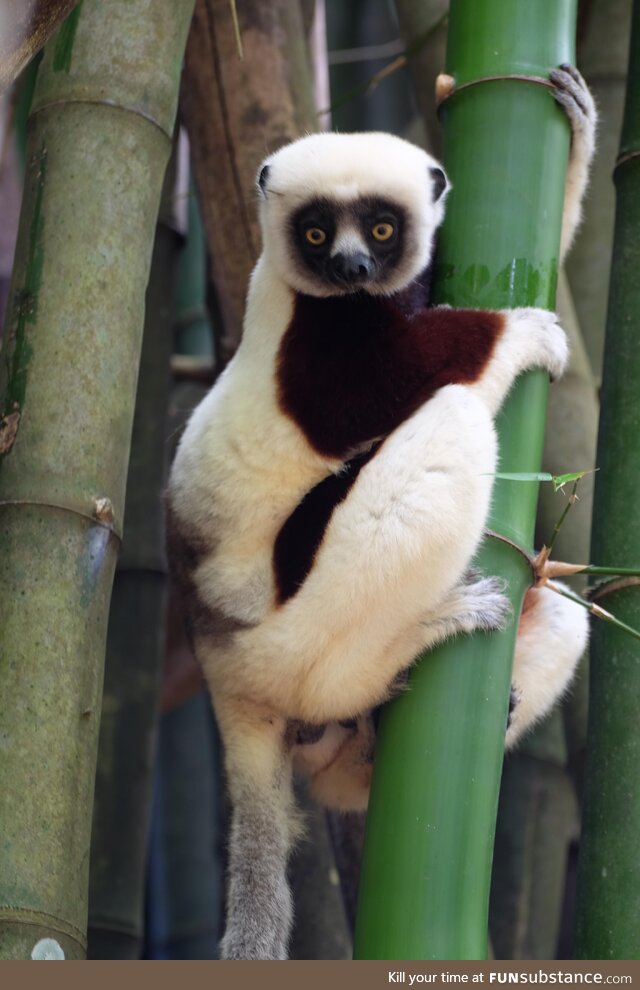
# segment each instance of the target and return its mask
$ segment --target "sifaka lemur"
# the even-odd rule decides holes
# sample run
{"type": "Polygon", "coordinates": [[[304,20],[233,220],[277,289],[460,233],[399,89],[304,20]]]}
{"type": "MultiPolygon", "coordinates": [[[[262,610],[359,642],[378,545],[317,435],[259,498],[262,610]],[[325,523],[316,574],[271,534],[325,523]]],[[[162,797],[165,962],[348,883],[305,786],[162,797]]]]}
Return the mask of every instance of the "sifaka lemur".
{"type": "MultiPolygon", "coordinates": [[[[429,274],[450,183],[440,165],[425,152],[392,135],[323,133],[304,137],[266,158],[258,178],[263,249],[250,281],[242,342],[232,361],[192,415],[179,445],[167,490],[170,564],[181,593],[190,637],[209,685],[223,742],[232,806],[227,921],[221,955],[236,959],[285,959],[293,911],[286,876],[288,854],[300,828],[292,794],[293,768],[310,774],[314,796],[331,807],[366,807],[373,749],[371,710],[393,694],[416,655],[450,635],[502,628],[509,608],[500,580],[469,572],[486,524],[498,457],[493,419],[517,375],[536,366],[561,376],[567,360],[567,341],[552,312],[531,308],[491,311],[428,307],[429,274]]],[[[584,610],[545,589],[528,592],[515,654],[513,684],[517,701],[507,733],[507,747],[564,692],[588,638],[584,610]]],[[[567,180],[561,255],[573,239],[594,147],[595,108],[578,71],[565,65],[551,73],[554,94],[572,124],[572,146],[567,180]]]]}

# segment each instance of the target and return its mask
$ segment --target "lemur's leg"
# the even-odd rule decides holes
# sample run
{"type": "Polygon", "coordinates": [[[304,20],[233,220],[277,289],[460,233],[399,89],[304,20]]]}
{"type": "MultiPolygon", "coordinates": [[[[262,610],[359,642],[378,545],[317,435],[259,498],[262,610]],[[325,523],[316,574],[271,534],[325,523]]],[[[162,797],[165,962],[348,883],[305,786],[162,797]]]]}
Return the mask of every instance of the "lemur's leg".
{"type": "Polygon", "coordinates": [[[526,595],[517,638],[512,679],[514,704],[506,737],[507,748],[511,747],[523,732],[548,712],[554,703],[564,692],[572,679],[576,666],[586,647],[589,633],[588,616],[584,608],[545,587],[529,590],[526,595]]]}
{"type": "Polygon", "coordinates": [[[291,756],[285,741],[286,722],[265,709],[260,709],[246,702],[221,698],[219,694],[214,698],[217,721],[224,743],[226,770],[232,805],[232,817],[229,851],[226,930],[221,943],[221,956],[225,959],[286,959],[292,919],[291,896],[286,877],[286,869],[290,849],[299,831],[291,785],[291,756]]]}
{"type": "MultiPolygon", "coordinates": [[[[586,648],[589,630],[587,614],[584,609],[546,588],[528,590],[518,630],[512,680],[514,704],[505,741],[508,750],[537,721],[545,715],[566,690],[574,674],[578,661],[586,648]]],[[[312,794],[323,804],[341,810],[363,810],[367,805],[372,767],[375,734],[371,714],[366,714],[353,721],[352,725],[328,724],[314,744],[298,746],[294,760],[298,769],[312,778],[312,794]]]]}
{"type": "Polygon", "coordinates": [[[575,233],[581,218],[581,207],[589,176],[589,172],[595,149],[595,142],[597,115],[595,104],[583,78],[575,67],[565,64],[549,73],[554,87],[554,97],[568,115],[572,131],[571,149],[566,181],[560,252],[560,261],[562,262],[573,241],[575,233]]]}
{"type": "Polygon", "coordinates": [[[375,732],[371,713],[368,713],[343,723],[334,722],[322,727],[320,737],[312,742],[296,745],[293,750],[294,768],[311,779],[311,795],[324,806],[337,810],[348,811],[366,810],[369,794],[374,754],[375,732]]]}
{"type": "MultiPolygon", "coordinates": [[[[372,460],[363,468],[344,502],[336,507],[311,570],[300,590],[256,630],[255,641],[267,646],[286,686],[286,666],[291,667],[291,683],[302,683],[301,704],[307,699],[314,713],[298,710],[298,717],[334,719],[364,711],[378,702],[397,673],[412,661],[412,652],[402,656],[389,646],[410,626],[429,645],[445,634],[419,621],[438,611],[448,590],[460,583],[481,538],[488,511],[496,457],[495,430],[485,405],[464,386],[448,386],[440,391],[386,440],[372,460]]],[[[473,609],[477,606],[476,625],[484,625],[483,590],[494,601],[497,589],[480,585],[476,596],[461,595],[459,601],[466,629],[474,627],[473,609]]],[[[267,665],[259,686],[268,692],[270,671],[267,665]]],[[[252,645],[252,633],[247,634],[247,649],[252,645]]],[[[503,621],[505,603],[496,621],[503,621]]]]}

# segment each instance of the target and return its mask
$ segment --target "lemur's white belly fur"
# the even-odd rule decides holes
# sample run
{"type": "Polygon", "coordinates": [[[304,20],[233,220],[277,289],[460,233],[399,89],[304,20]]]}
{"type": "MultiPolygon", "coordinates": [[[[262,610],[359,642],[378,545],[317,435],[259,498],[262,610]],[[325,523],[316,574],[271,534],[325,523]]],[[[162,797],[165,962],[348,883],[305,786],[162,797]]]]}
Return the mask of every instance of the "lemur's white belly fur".
{"type": "Polygon", "coordinates": [[[395,669],[409,665],[426,638],[421,623],[432,615],[447,592],[460,580],[479,539],[487,513],[496,453],[493,427],[485,406],[464,385],[445,388],[394,431],[360,474],[344,502],[336,507],[311,569],[299,591],[285,603],[277,605],[272,555],[278,532],[306,493],[341,464],[319,456],[279,408],[273,391],[275,354],[257,363],[250,349],[240,354],[191,419],[172,473],[172,499],[176,513],[207,547],[193,575],[198,594],[207,607],[238,623],[232,635],[213,640],[197,635],[199,656],[214,691],[235,694],[268,706],[290,718],[330,720],[355,715],[383,699],[388,685],[389,654],[395,655],[395,669]],[[450,439],[456,420],[462,439],[458,455],[452,454],[450,439]],[[349,691],[341,683],[340,670],[348,675],[349,691]],[[353,669],[362,671],[354,691],[353,669]],[[250,404],[258,397],[259,418],[250,404]]]}

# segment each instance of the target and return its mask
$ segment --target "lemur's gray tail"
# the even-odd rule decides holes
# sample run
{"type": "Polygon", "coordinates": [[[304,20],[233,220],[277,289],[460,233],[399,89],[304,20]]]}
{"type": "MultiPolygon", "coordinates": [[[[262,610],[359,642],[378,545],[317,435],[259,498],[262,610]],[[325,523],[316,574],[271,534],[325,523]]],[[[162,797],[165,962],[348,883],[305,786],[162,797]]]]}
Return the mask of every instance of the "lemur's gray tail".
{"type": "Polygon", "coordinates": [[[262,711],[248,710],[246,705],[235,715],[215,704],[225,747],[225,759],[232,804],[232,818],[229,853],[226,930],[220,946],[222,959],[251,960],[286,959],[292,920],[291,896],[286,877],[288,856],[299,829],[292,792],[290,748],[285,744],[285,722],[262,711]]]}

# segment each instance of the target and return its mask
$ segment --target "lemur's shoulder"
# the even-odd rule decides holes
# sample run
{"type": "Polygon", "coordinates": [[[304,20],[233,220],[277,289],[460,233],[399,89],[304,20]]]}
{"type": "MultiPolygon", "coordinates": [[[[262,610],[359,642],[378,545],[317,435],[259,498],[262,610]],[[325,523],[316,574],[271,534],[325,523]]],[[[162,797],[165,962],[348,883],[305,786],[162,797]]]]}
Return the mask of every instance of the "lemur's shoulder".
{"type": "Polygon", "coordinates": [[[283,335],[277,366],[277,387],[281,407],[298,425],[314,448],[327,456],[347,458],[365,444],[388,435],[441,388],[449,384],[472,383],[484,372],[504,325],[504,316],[497,312],[406,305],[404,299],[362,294],[320,299],[298,293],[291,322],[283,335]]]}

